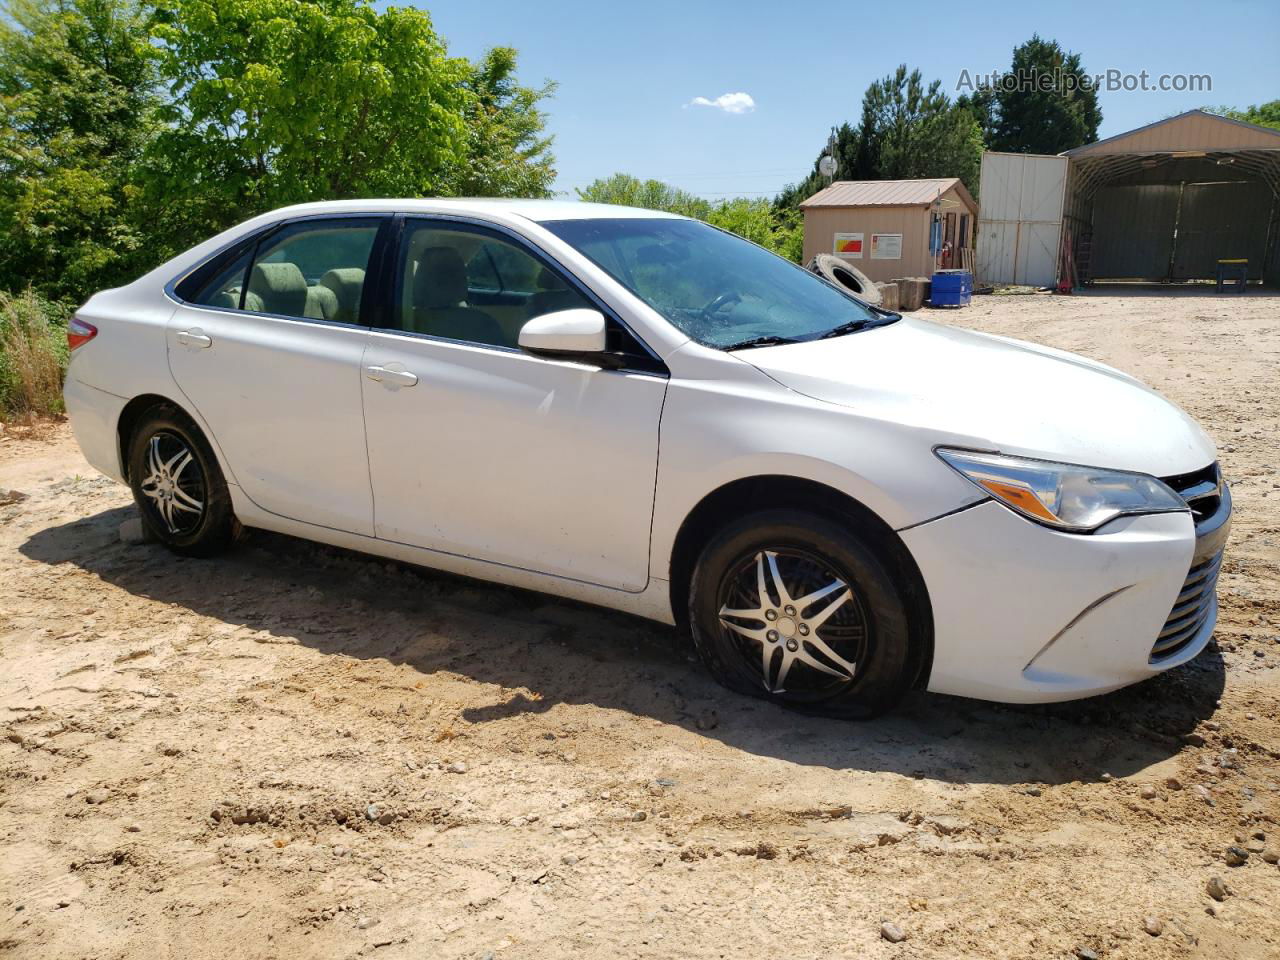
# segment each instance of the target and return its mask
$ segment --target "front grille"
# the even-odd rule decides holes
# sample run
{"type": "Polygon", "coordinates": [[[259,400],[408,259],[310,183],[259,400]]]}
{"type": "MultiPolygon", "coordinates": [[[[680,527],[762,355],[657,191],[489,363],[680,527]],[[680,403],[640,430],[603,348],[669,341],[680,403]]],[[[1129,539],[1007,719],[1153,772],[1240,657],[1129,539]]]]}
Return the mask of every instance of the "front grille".
{"type": "MultiPolygon", "coordinates": [[[[1218,577],[1223,555],[1219,549],[1214,553],[1193,563],[1168,618],[1151,650],[1150,661],[1154,663],[1176,655],[1194,639],[1209,617],[1214,605],[1218,577]]],[[[1213,535],[1208,531],[1218,525],[1205,523],[1217,514],[1222,503],[1222,483],[1219,465],[1215,462],[1200,470],[1161,479],[1164,483],[1180,495],[1188,504],[1199,536],[1205,541],[1213,535]]]]}
{"type": "Polygon", "coordinates": [[[1169,616],[1152,649],[1150,658],[1153,663],[1176,654],[1194,638],[1209,616],[1214,602],[1217,581],[1222,559],[1222,551],[1192,566],[1169,616]]]}
{"type": "Polygon", "coordinates": [[[1217,511],[1221,501],[1221,476],[1219,465],[1215,462],[1204,468],[1188,473],[1171,477],[1161,478],[1163,482],[1177,493],[1186,501],[1192,512],[1194,520],[1198,525],[1217,511]]]}

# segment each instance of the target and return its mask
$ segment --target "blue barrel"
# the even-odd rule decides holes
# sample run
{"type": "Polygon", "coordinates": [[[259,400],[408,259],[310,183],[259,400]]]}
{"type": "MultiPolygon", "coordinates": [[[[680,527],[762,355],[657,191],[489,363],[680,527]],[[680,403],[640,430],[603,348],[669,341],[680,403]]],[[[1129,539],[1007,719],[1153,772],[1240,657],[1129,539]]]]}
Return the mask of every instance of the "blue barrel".
{"type": "Polygon", "coordinates": [[[970,272],[963,270],[943,270],[934,273],[931,278],[930,303],[932,307],[957,307],[970,305],[973,287],[973,278],[970,272]]]}

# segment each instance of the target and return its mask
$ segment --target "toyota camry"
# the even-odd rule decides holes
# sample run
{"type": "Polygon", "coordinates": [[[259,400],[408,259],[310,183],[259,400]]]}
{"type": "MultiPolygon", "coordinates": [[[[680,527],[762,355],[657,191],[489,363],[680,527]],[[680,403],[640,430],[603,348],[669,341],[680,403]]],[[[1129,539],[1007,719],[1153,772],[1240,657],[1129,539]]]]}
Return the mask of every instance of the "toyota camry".
{"type": "Polygon", "coordinates": [[[269,212],[206,241],[126,286],[96,294],[72,318],[65,402],[82,452],[98,470],[130,486],[147,531],[179,554],[208,557],[230,547],[242,524],[586,602],[681,626],[711,672],[729,688],[830,716],[868,716],[890,707],[911,687],[1001,701],[1053,701],[1107,692],[1190,660],[1207,645],[1217,617],[1216,583],[1232,505],[1209,438],[1185,413],[1129,375],[1076,355],[881,310],[749,242],[696,221],[653,211],[572,202],[420,199],[316,203],[269,212]]]}

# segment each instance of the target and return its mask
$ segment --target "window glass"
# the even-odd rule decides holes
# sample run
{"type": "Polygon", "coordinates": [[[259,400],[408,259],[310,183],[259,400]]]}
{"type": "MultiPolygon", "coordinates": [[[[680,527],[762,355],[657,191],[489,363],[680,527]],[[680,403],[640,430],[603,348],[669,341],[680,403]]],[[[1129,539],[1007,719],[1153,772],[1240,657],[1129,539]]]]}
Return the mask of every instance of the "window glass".
{"type": "Polygon", "coordinates": [[[359,322],[360,308],[369,259],[380,223],[380,218],[345,218],[325,221],[306,221],[289,226],[261,242],[249,274],[242,309],[293,317],[315,319],[355,324],[359,322]]]}
{"type": "Polygon", "coordinates": [[[502,283],[487,244],[481,246],[471,257],[467,263],[466,268],[470,289],[493,293],[501,292],[502,283]]]}
{"type": "Polygon", "coordinates": [[[810,272],[736,236],[690,219],[586,219],[549,222],[542,225],[578,249],[687,335],[705,345],[727,349],[761,338],[779,338],[784,341],[814,339],[839,328],[873,326],[894,319],[878,313],[810,272]]]}
{"type": "Polygon", "coordinates": [[[520,328],[530,319],[550,312],[595,306],[523,247],[484,231],[424,221],[407,221],[398,266],[397,310],[400,329],[449,339],[517,348],[520,328]]]}
{"type": "MultiPolygon", "coordinates": [[[[485,244],[485,250],[497,273],[503,290],[530,296],[542,289],[539,282],[544,272],[540,263],[511,244],[499,242],[490,242],[485,244]]],[[[550,283],[552,279],[548,273],[543,286],[550,283]]],[[[565,289],[564,284],[559,284],[558,289],[565,289]]]]}
{"type": "Polygon", "coordinates": [[[233,310],[240,309],[242,290],[252,251],[251,247],[216,273],[201,289],[187,299],[195,304],[233,310]]]}

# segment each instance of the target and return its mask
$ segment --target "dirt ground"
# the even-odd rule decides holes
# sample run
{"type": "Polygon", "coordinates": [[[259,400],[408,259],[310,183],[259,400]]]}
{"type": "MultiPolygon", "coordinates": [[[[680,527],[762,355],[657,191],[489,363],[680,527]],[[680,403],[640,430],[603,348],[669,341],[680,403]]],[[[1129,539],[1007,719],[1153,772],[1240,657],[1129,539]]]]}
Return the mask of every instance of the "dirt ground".
{"type": "Polygon", "coordinates": [[[812,720],[724,692],[705,676],[675,632],[643,621],[258,533],[218,561],[180,561],[154,545],[123,545],[116,531],[134,513],[127,491],[93,474],[62,425],[43,440],[0,439],[0,485],[29,495],[0,509],[0,954],[26,958],[629,958],[1280,957],[1280,867],[1268,862],[1280,844],[1280,296],[1133,292],[986,298],[940,319],[1082,352],[1135,373],[1196,415],[1216,439],[1238,510],[1220,588],[1223,608],[1215,642],[1195,662],[1117,695],[1053,707],[1014,708],[919,693],[888,718],[860,724],[812,720]],[[885,920],[907,935],[896,945],[881,936],[885,920]],[[1221,904],[1205,888],[1215,876],[1227,887],[1221,904]],[[1231,845],[1249,853],[1244,866],[1227,865],[1231,845]]]}

